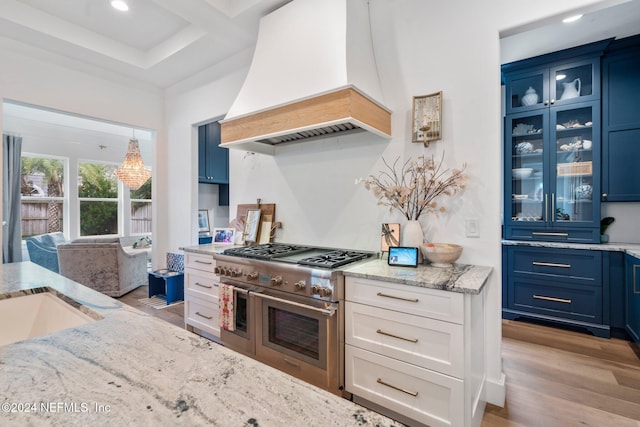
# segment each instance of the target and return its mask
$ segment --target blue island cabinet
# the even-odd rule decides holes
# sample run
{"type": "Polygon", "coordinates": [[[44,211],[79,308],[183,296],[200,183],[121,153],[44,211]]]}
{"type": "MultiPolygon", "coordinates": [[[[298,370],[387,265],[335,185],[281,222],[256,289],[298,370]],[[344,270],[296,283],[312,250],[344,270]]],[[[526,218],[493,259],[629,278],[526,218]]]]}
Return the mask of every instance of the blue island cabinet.
{"type": "Polygon", "coordinates": [[[640,258],[635,257],[630,255],[626,255],[626,296],[625,319],[625,328],[627,332],[635,342],[640,342],[640,258]]]}

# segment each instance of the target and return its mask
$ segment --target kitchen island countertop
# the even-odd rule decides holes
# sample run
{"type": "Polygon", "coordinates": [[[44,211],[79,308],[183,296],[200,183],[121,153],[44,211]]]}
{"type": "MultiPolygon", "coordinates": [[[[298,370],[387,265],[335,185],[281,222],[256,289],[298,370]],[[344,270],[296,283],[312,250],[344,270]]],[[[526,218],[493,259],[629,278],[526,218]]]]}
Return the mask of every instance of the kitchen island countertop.
{"type": "Polygon", "coordinates": [[[461,293],[480,294],[492,270],[490,267],[460,264],[455,264],[451,267],[447,268],[433,267],[428,264],[421,264],[416,267],[405,267],[389,266],[386,260],[380,259],[357,264],[343,270],[343,275],[391,282],[427,288],[437,289],[461,293]]]}
{"type": "Polygon", "coordinates": [[[83,308],[103,319],[52,334],[0,347],[0,375],[2,386],[2,420],[9,425],[176,425],[228,425],[247,426],[320,425],[327,426],[396,425],[392,420],[232,351],[199,336],[135,309],[29,262],[1,265],[0,298],[13,297],[52,289],[78,302],[83,308]]]}
{"type": "Polygon", "coordinates": [[[613,251],[626,253],[640,258],[640,244],[628,243],[620,243],[612,242],[604,244],[588,243],[546,242],[548,241],[527,241],[507,240],[503,240],[501,244],[508,246],[524,246],[541,247],[558,248],[605,251],[613,251]]]}

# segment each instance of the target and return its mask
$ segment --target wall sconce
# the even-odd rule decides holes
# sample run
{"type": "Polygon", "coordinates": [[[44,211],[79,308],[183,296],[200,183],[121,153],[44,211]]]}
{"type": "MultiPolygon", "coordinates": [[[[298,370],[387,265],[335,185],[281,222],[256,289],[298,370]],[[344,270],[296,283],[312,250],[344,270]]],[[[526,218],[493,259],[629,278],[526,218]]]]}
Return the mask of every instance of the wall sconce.
{"type": "Polygon", "coordinates": [[[413,113],[412,142],[417,143],[423,143],[425,147],[428,147],[430,141],[440,140],[442,137],[442,91],[422,96],[417,96],[413,97],[413,113]]]}

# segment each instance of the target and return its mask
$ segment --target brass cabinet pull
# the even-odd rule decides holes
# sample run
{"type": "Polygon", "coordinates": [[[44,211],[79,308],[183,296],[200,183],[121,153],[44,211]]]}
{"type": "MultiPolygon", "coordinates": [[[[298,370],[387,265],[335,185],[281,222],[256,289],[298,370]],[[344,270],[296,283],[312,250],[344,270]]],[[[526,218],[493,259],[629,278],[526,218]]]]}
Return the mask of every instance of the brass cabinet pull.
{"type": "Polygon", "coordinates": [[[212,316],[207,316],[200,313],[201,312],[196,312],[195,314],[204,318],[208,320],[211,320],[212,318],[212,316]]]}
{"type": "Polygon", "coordinates": [[[636,285],[638,281],[637,279],[636,272],[637,268],[640,268],[640,265],[635,265],[634,263],[633,268],[633,293],[636,294],[640,294],[640,290],[637,290],[636,285]]]}
{"type": "Polygon", "coordinates": [[[205,288],[210,289],[213,287],[209,285],[204,285],[198,282],[195,282],[194,284],[201,287],[205,288]]]}
{"type": "Polygon", "coordinates": [[[378,296],[395,299],[412,302],[418,302],[419,300],[420,299],[414,298],[408,298],[391,295],[386,294],[379,292],[378,291],[377,296],[378,296]]]}
{"type": "Polygon", "coordinates": [[[550,236],[563,237],[568,237],[569,235],[568,233],[550,232],[532,232],[532,235],[550,236]]]}
{"type": "Polygon", "coordinates": [[[565,299],[552,297],[536,295],[534,293],[533,298],[536,299],[551,301],[569,304],[573,301],[570,299],[565,299]]]}
{"type": "Polygon", "coordinates": [[[403,337],[387,332],[384,331],[380,329],[379,328],[376,332],[379,334],[380,334],[384,335],[403,340],[408,341],[413,343],[417,343],[418,341],[418,339],[412,338],[407,338],[403,337]]]}
{"type": "Polygon", "coordinates": [[[213,264],[212,263],[212,261],[205,261],[199,260],[195,260],[196,263],[204,264],[209,265],[213,264]]]}
{"type": "Polygon", "coordinates": [[[380,378],[377,378],[377,383],[381,384],[394,389],[410,395],[414,397],[418,396],[418,392],[413,392],[402,388],[391,384],[386,382],[380,378]]]}
{"type": "Polygon", "coordinates": [[[544,262],[539,262],[533,261],[532,264],[538,266],[554,267],[565,268],[571,268],[571,265],[569,264],[550,263],[544,262]]]}
{"type": "MultiPolygon", "coordinates": [[[[545,217],[544,219],[545,221],[549,221],[548,212],[548,194],[545,193],[544,196],[545,205],[544,212],[545,217]]],[[[535,234],[537,233],[532,233],[535,234]]]]}

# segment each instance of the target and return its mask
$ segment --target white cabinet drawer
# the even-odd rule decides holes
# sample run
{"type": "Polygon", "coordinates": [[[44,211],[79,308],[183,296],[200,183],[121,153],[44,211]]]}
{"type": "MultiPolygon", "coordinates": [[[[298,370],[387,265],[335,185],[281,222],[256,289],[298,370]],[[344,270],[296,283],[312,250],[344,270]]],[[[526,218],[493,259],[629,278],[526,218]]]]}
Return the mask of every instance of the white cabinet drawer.
{"type": "Polygon", "coordinates": [[[190,252],[185,252],[185,270],[190,268],[213,273],[215,268],[216,262],[211,255],[198,254],[190,252]]]}
{"type": "Polygon", "coordinates": [[[464,295],[460,293],[424,288],[349,276],[345,278],[345,299],[350,301],[410,314],[456,323],[462,324],[464,313],[464,295]]]}
{"type": "Polygon", "coordinates": [[[421,368],[348,345],[346,345],[346,372],[345,385],[348,392],[430,426],[435,427],[439,426],[446,427],[464,425],[464,392],[462,380],[421,368]]]}
{"type": "Polygon", "coordinates": [[[429,369],[460,378],[464,376],[463,325],[451,323],[354,303],[347,301],[345,305],[345,339],[346,343],[429,369]]]}
{"type": "Polygon", "coordinates": [[[196,298],[188,294],[185,297],[185,323],[194,327],[202,330],[216,337],[220,337],[219,316],[219,308],[217,302],[217,298],[215,303],[210,301],[196,298]]]}
{"type": "Polygon", "coordinates": [[[185,269],[185,279],[184,281],[185,291],[190,291],[193,295],[208,296],[218,298],[218,294],[219,276],[210,273],[192,269],[185,269]]]}

